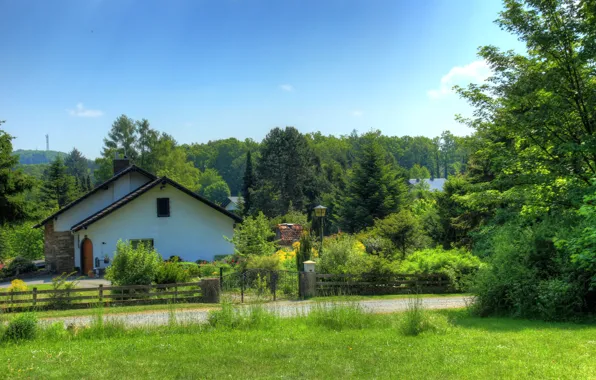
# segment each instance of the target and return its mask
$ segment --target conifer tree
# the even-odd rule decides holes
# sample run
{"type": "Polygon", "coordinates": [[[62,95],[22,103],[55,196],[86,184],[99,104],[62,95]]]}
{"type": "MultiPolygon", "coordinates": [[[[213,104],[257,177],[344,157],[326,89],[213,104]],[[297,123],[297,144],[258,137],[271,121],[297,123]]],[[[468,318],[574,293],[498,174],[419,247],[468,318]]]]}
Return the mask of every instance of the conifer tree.
{"type": "Polygon", "coordinates": [[[249,215],[252,206],[251,197],[250,193],[254,186],[255,182],[253,167],[252,162],[251,153],[249,150],[246,155],[246,162],[245,171],[243,179],[242,198],[242,210],[244,215],[249,215]]]}
{"type": "Polygon", "coordinates": [[[403,204],[407,189],[403,175],[396,167],[386,161],[386,153],[379,142],[377,133],[371,132],[363,136],[359,158],[352,171],[344,198],[339,208],[342,227],[349,232],[356,232],[373,225],[375,219],[381,219],[392,213],[399,211],[403,204]]]}
{"type": "Polygon", "coordinates": [[[75,177],[71,176],[66,173],[66,167],[59,155],[50,165],[44,174],[43,184],[40,190],[41,192],[41,199],[44,203],[46,207],[52,209],[57,207],[61,208],[76,198],[78,192],[75,177]]]}

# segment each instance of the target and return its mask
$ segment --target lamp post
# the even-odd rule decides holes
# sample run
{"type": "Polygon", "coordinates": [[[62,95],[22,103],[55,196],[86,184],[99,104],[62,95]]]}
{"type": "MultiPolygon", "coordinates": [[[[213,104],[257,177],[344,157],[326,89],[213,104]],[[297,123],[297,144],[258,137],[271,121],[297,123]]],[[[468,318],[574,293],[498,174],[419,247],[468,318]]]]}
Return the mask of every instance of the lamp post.
{"type": "Polygon", "coordinates": [[[323,251],[323,234],[324,230],[323,225],[324,219],[326,212],[327,207],[320,205],[319,205],[315,207],[314,206],[315,216],[320,218],[321,241],[321,245],[319,255],[321,255],[323,251]]]}

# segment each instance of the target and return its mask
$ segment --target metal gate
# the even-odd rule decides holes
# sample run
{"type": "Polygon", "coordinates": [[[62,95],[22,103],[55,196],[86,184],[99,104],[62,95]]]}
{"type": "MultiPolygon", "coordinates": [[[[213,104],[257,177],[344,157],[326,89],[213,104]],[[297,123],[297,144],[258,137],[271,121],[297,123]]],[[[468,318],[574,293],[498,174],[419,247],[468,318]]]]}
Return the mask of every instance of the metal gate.
{"type": "Polygon", "coordinates": [[[220,280],[222,289],[222,296],[233,302],[245,303],[246,302],[257,302],[298,299],[299,295],[299,272],[281,271],[275,271],[263,269],[249,269],[244,271],[231,273],[220,276],[220,280]]]}

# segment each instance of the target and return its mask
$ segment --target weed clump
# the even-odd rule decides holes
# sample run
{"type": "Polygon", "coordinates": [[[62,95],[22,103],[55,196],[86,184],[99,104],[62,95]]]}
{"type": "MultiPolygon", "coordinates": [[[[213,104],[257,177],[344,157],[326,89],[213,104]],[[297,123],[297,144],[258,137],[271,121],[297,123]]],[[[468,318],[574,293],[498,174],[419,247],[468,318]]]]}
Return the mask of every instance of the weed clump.
{"type": "Polygon", "coordinates": [[[447,329],[448,323],[446,318],[441,315],[428,313],[423,306],[422,299],[419,297],[414,297],[409,299],[406,311],[401,316],[398,327],[401,333],[406,336],[416,336],[425,332],[443,332],[447,329]]]}
{"type": "Polygon", "coordinates": [[[372,326],[374,322],[371,313],[365,311],[362,306],[356,303],[350,304],[324,303],[317,303],[311,308],[309,313],[306,318],[308,324],[315,326],[321,326],[332,330],[339,331],[346,329],[362,329],[372,326]]]}
{"type": "Polygon", "coordinates": [[[37,317],[32,313],[24,313],[17,316],[10,321],[3,335],[2,340],[16,342],[24,340],[31,340],[35,338],[37,331],[37,317]]]}

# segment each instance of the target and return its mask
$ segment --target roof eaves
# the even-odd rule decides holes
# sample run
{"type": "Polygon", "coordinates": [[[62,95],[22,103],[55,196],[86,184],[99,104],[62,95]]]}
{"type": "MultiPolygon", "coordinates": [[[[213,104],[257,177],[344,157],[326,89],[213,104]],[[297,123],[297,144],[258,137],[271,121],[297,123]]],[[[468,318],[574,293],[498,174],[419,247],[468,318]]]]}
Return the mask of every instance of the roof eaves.
{"type": "Polygon", "coordinates": [[[34,228],[38,228],[42,226],[51,220],[74,206],[116,180],[126,174],[132,171],[138,172],[146,176],[152,180],[156,179],[156,176],[139,167],[135,165],[132,165],[118,173],[94,188],[88,192],[77,199],[66,205],[37,224],[32,227],[34,228]]]}

